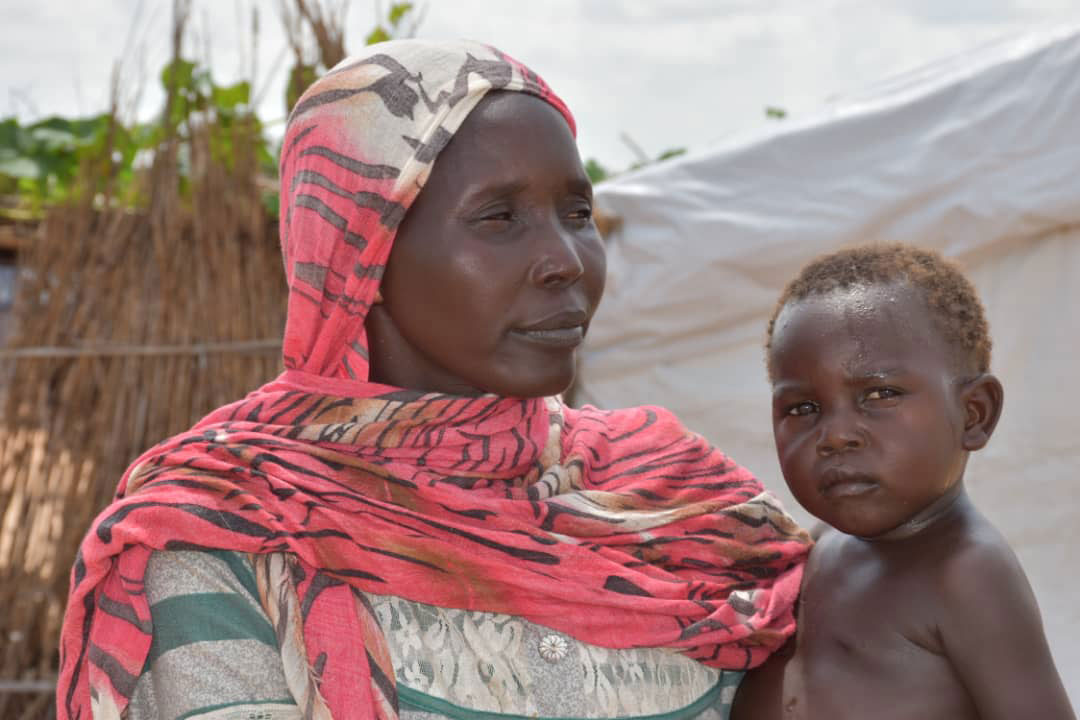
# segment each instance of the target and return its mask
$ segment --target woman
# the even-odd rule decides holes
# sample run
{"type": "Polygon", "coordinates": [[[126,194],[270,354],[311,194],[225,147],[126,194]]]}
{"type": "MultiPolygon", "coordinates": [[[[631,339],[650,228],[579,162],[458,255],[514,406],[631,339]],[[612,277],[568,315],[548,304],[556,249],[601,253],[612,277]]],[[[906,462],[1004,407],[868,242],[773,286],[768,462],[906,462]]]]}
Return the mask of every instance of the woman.
{"type": "Polygon", "coordinates": [[[658,408],[569,410],[556,398],[573,380],[575,354],[602,293],[605,258],[591,216],[591,189],[574,145],[572,116],[537,75],[494,49],[474,44],[394,41],[345,61],[308,90],[291,114],[282,150],[282,242],[290,291],[282,376],[138,458],[121,482],[116,501],[95,521],[76,562],[62,640],[59,717],[360,718],[644,716],[721,717],[737,671],[759,663],[789,635],[808,539],[752,477],[658,408]]]}

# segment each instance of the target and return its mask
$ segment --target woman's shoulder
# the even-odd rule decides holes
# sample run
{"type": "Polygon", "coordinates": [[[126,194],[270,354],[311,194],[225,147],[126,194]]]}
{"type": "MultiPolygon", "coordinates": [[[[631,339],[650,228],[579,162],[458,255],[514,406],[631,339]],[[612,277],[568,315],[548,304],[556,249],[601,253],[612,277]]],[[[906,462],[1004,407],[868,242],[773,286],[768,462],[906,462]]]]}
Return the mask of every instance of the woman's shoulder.
{"type": "Polygon", "coordinates": [[[245,595],[257,600],[258,596],[253,565],[248,555],[236,551],[206,549],[208,550],[161,550],[151,553],[147,566],[145,584],[150,604],[172,597],[195,593],[216,593],[245,595]]]}
{"type": "Polygon", "coordinates": [[[654,422],[673,422],[681,424],[675,414],[670,410],[664,407],[656,405],[641,405],[610,409],[599,408],[592,405],[586,404],[579,407],[562,406],[568,415],[600,422],[622,421],[633,418],[647,418],[654,422]]]}
{"type": "Polygon", "coordinates": [[[563,407],[563,414],[568,430],[599,434],[609,438],[650,442],[669,441],[674,438],[685,438],[707,444],[701,436],[688,429],[672,411],[662,406],[644,405],[613,409],[603,409],[590,405],[585,405],[579,408],[563,407]]]}
{"type": "Polygon", "coordinates": [[[148,664],[177,651],[183,653],[196,643],[213,643],[240,642],[264,647],[276,653],[278,644],[275,632],[260,602],[253,566],[246,554],[220,550],[200,551],[157,551],[150,555],[144,580],[144,587],[153,625],[153,637],[148,664]]]}
{"type": "Polygon", "coordinates": [[[153,626],[151,646],[131,702],[131,718],[178,717],[204,710],[208,704],[236,710],[277,709],[276,717],[290,718],[298,715],[286,682],[275,631],[261,605],[252,562],[244,553],[219,550],[154,551],[149,557],[144,583],[153,626]]]}
{"type": "Polygon", "coordinates": [[[605,410],[587,405],[577,409],[565,409],[564,449],[578,452],[593,467],[632,464],[651,467],[663,476],[681,473],[687,477],[724,476],[726,482],[743,484],[743,490],[756,494],[763,490],[751,473],[701,435],[686,427],[673,412],[661,406],[647,405],[611,410],[605,410]]]}

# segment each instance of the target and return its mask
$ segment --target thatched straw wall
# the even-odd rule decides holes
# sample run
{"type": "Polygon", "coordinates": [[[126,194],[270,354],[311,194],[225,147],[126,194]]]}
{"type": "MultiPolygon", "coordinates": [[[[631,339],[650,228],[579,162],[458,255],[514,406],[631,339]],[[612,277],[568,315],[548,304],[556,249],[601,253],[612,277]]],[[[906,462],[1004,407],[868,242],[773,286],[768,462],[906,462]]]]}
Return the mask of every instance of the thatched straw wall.
{"type": "Polygon", "coordinates": [[[50,684],[56,676],[57,640],[75,550],[93,517],[108,501],[125,466],[144,449],[191,424],[212,408],[239,397],[279,372],[285,289],[276,229],[259,200],[254,157],[248,144],[234,141],[235,156],[225,165],[215,160],[198,132],[190,144],[189,190],[180,196],[176,141],[160,150],[146,179],[150,203],[144,211],[103,209],[100,197],[50,211],[34,238],[19,249],[21,277],[13,311],[14,333],[0,353],[0,380],[6,399],[0,430],[0,663],[0,718],[43,717],[51,712],[50,684]]]}

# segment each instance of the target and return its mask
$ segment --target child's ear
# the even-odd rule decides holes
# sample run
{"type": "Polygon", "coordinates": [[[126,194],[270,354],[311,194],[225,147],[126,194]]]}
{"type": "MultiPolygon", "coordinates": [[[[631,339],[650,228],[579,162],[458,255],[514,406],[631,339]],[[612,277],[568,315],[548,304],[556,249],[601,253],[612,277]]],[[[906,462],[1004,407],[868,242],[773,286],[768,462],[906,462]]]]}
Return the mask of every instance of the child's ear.
{"type": "Polygon", "coordinates": [[[984,374],[964,385],[961,394],[965,415],[965,421],[963,437],[963,446],[965,450],[972,451],[981,449],[986,445],[999,420],[1003,405],[1003,388],[999,380],[991,374],[984,374]]]}

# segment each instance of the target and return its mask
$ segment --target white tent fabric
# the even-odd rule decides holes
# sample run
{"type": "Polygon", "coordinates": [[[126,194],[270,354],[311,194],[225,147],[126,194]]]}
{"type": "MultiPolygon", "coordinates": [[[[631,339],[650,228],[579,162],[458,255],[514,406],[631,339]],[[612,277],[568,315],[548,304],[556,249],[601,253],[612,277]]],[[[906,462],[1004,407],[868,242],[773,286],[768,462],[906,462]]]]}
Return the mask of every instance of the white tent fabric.
{"type": "Polygon", "coordinates": [[[803,121],[778,123],[765,132],[617,178],[597,188],[597,206],[622,222],[608,237],[608,287],[584,348],[575,401],[609,408],[650,402],[672,408],[685,422],[759,475],[802,521],[810,520],[785,491],[771,440],[770,399],[761,350],[767,319],[784,284],[813,256],[866,241],[902,241],[936,248],[965,266],[986,303],[994,344],[993,370],[1004,382],[1006,402],[1002,420],[988,448],[972,456],[966,478],[970,494],[1014,546],[1036,591],[1055,658],[1074,704],[1080,704],[1080,563],[1072,553],[1080,538],[1080,396],[1074,397],[1072,375],[1080,354],[1080,27],[1010,38],[883,83],[803,121]]]}

